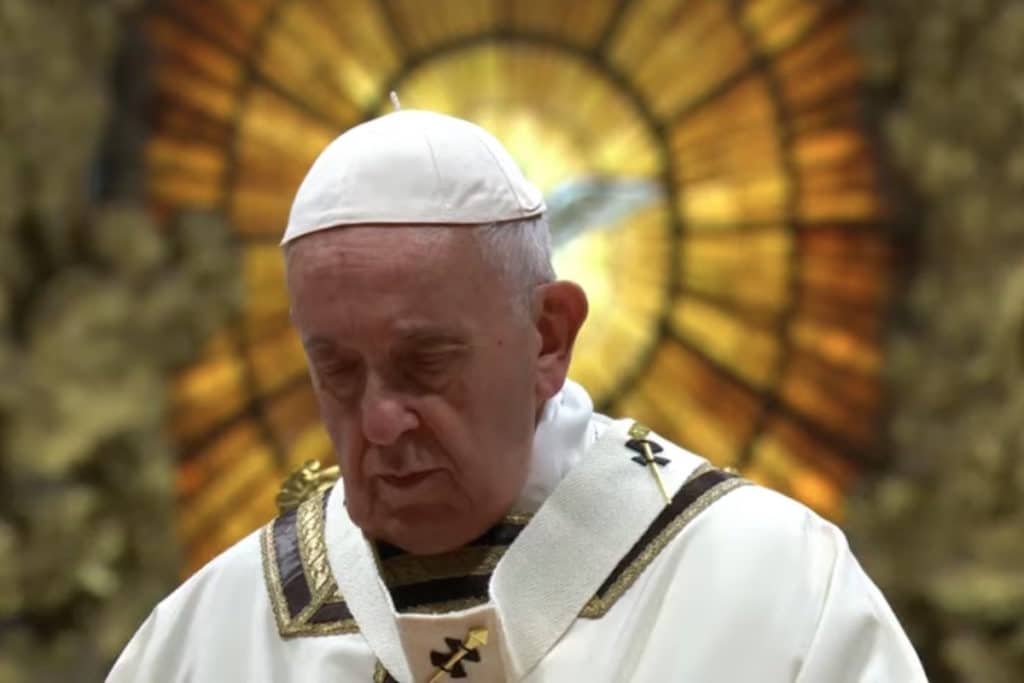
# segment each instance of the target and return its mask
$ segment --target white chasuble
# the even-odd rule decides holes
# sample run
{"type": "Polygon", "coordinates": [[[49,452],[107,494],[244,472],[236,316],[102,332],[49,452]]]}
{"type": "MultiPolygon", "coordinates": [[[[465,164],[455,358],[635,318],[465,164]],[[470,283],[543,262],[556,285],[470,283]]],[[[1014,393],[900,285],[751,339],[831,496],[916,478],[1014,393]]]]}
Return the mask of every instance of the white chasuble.
{"type": "Polygon", "coordinates": [[[107,680],[185,683],[322,681],[426,683],[451,680],[597,683],[685,681],[827,682],[926,681],[917,656],[881,594],[855,561],[840,530],[798,503],[708,465],[706,461],[624,420],[617,422],[593,413],[583,389],[570,383],[546,406],[536,437],[531,473],[519,504],[507,518],[464,548],[436,556],[413,556],[389,545],[369,542],[347,516],[341,486],[312,497],[223,553],[157,606],[124,651],[107,680]]]}

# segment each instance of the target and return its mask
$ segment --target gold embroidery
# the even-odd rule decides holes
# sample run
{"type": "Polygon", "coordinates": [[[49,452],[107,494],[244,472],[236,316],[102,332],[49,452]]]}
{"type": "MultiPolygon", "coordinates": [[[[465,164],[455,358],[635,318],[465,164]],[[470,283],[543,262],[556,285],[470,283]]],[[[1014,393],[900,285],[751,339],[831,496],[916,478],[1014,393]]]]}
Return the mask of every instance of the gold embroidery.
{"type": "Polygon", "coordinates": [[[299,468],[291,473],[282,484],[276,497],[276,504],[281,514],[296,508],[303,502],[324,492],[336,483],[340,476],[340,468],[335,465],[324,468],[321,463],[315,460],[308,460],[299,468]]]}
{"type": "MultiPolygon", "coordinates": [[[[381,559],[374,544],[374,555],[382,580],[390,590],[441,579],[491,575],[509,546],[505,545],[478,546],[465,546],[452,552],[430,556],[416,556],[404,553],[385,559],[381,559]]],[[[399,611],[403,613],[440,614],[467,609],[489,602],[489,595],[433,601],[419,604],[402,606],[399,611]]],[[[511,526],[525,526],[533,517],[529,514],[511,514],[502,519],[501,524],[511,526]]]]}
{"type": "Polygon", "coordinates": [[[533,516],[531,513],[509,513],[503,520],[503,524],[524,526],[530,522],[533,516]]]}
{"type": "MultiPolygon", "coordinates": [[[[580,614],[582,618],[596,619],[603,616],[633,584],[640,575],[670,542],[674,538],[695,518],[725,494],[751,482],[738,478],[723,480],[705,492],[669,523],[658,534],[624,570],[603,595],[595,595],[584,607],[580,614]]],[[[708,465],[702,465],[686,480],[689,481],[713,468],[708,465]]]]}
{"type": "Polygon", "coordinates": [[[354,634],[359,632],[359,628],[354,619],[344,619],[335,621],[319,623],[306,623],[293,625],[287,633],[279,633],[285,639],[309,636],[324,636],[344,634],[354,634]]]}
{"type": "Polygon", "coordinates": [[[507,546],[467,546],[456,551],[432,556],[401,555],[381,561],[382,574],[385,584],[391,587],[399,587],[440,578],[452,578],[466,576],[480,576],[492,573],[507,549],[507,546]]]}
{"type": "Polygon", "coordinates": [[[334,592],[334,581],[328,564],[326,546],[324,539],[324,523],[323,496],[317,496],[302,502],[297,511],[297,533],[300,557],[313,600],[328,596],[334,592]]]}
{"type": "Polygon", "coordinates": [[[646,438],[650,433],[650,429],[646,426],[638,422],[634,422],[630,428],[628,433],[632,439],[637,440],[640,444],[643,452],[642,457],[644,463],[654,480],[666,506],[671,505],[671,499],[666,488],[659,469],[660,464],[655,458],[650,442],[646,438]]]}
{"type": "Polygon", "coordinates": [[[290,620],[283,592],[282,580],[279,572],[273,535],[274,520],[262,527],[261,536],[261,551],[265,582],[277,625],[279,633],[283,635],[290,620]]]}
{"type": "Polygon", "coordinates": [[[650,433],[650,428],[643,424],[638,422],[633,422],[628,431],[629,436],[634,439],[645,439],[650,433]]]}
{"type": "Polygon", "coordinates": [[[490,601],[489,596],[462,598],[411,606],[403,609],[402,613],[425,614],[430,614],[434,615],[443,614],[465,610],[482,605],[486,604],[490,601]]]}
{"type": "Polygon", "coordinates": [[[478,627],[470,628],[465,639],[459,644],[457,640],[445,638],[446,642],[451,650],[446,659],[441,660],[447,655],[432,650],[430,654],[432,663],[436,666],[434,674],[429,678],[428,683],[437,683],[446,677],[457,678],[462,678],[467,676],[462,661],[477,662],[481,661],[478,650],[487,644],[489,637],[488,628],[478,627]]]}
{"type": "MultiPolygon", "coordinates": [[[[319,492],[299,505],[296,516],[298,550],[311,597],[310,603],[294,618],[290,617],[278,568],[272,523],[265,526],[260,537],[267,588],[280,635],[286,638],[308,635],[327,635],[359,632],[358,626],[352,618],[325,623],[308,623],[320,608],[329,603],[343,602],[329,566],[324,538],[324,492],[319,492]]],[[[506,551],[508,546],[468,546],[457,551],[437,556],[399,555],[377,563],[388,587],[399,587],[437,579],[465,576],[485,576],[492,573],[506,551]]],[[[716,484],[667,524],[616,579],[604,594],[592,597],[580,613],[581,618],[601,618],[610,609],[668,544],[695,518],[726,493],[751,482],[738,478],[731,478],[716,484]]],[[[402,610],[407,613],[438,614],[468,609],[487,603],[489,596],[477,596],[410,606],[402,610]]],[[[505,524],[525,525],[531,520],[531,515],[508,515],[505,524]]],[[[690,481],[714,469],[709,463],[703,463],[688,477],[690,481]]],[[[378,661],[373,680],[385,681],[386,672],[378,661]]]]}
{"type": "Polygon", "coordinates": [[[343,601],[332,575],[327,558],[323,534],[324,522],[323,500],[325,493],[321,492],[300,505],[296,515],[298,551],[311,597],[310,601],[294,618],[290,615],[279,570],[274,541],[273,521],[265,526],[261,533],[261,546],[265,581],[280,636],[286,638],[313,635],[326,635],[356,633],[360,629],[353,618],[313,624],[309,621],[323,605],[343,601]]]}
{"type": "Polygon", "coordinates": [[[702,475],[716,468],[708,462],[704,462],[696,468],[694,470],[687,478],[683,485],[692,481],[702,475]]]}
{"type": "MultiPolygon", "coordinates": [[[[324,535],[324,492],[319,492],[301,503],[295,512],[296,536],[299,556],[310,595],[310,601],[294,618],[290,615],[279,570],[274,539],[273,523],[267,525],[260,534],[265,578],[279,633],[283,638],[358,632],[358,626],[353,618],[323,623],[311,623],[310,619],[325,605],[343,602],[329,565],[324,535]]],[[[378,562],[382,577],[389,586],[398,587],[443,578],[466,576],[485,576],[492,573],[508,546],[468,546],[457,551],[436,556],[415,556],[404,554],[378,562]]],[[[489,598],[485,596],[449,600],[411,606],[403,612],[437,614],[468,609],[488,602],[489,598]]],[[[524,526],[531,519],[531,515],[509,515],[502,521],[507,524],[524,526]]]]}
{"type": "Polygon", "coordinates": [[[374,683],[397,683],[381,662],[379,658],[376,665],[374,665],[374,683]]]}

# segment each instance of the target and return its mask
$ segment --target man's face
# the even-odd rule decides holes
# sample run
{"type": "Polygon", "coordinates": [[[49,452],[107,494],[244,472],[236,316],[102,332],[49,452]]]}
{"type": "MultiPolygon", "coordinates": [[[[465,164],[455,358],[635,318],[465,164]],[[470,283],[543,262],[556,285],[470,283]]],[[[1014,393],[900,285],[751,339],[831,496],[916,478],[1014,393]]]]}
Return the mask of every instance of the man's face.
{"type": "Polygon", "coordinates": [[[341,465],[348,514],[366,534],[419,554],[443,552],[464,545],[498,521],[516,500],[525,481],[538,408],[551,392],[537,386],[537,357],[541,342],[539,331],[502,280],[483,259],[472,228],[359,226],[322,231],[297,241],[289,253],[288,281],[293,319],[305,346],[320,410],[341,465]]]}

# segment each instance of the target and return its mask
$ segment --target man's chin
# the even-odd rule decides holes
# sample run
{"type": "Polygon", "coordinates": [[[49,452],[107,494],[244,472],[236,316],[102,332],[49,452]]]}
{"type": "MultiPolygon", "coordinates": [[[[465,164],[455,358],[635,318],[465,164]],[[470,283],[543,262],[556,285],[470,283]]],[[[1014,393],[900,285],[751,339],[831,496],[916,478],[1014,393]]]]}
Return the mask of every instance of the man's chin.
{"type": "Polygon", "coordinates": [[[447,514],[439,517],[435,508],[433,517],[428,510],[420,510],[418,514],[405,514],[412,511],[403,510],[403,514],[392,518],[382,525],[378,534],[369,534],[372,538],[386,542],[414,555],[433,555],[453,551],[468,544],[484,533],[489,526],[468,525],[464,519],[453,518],[451,510],[446,510],[447,514]]]}

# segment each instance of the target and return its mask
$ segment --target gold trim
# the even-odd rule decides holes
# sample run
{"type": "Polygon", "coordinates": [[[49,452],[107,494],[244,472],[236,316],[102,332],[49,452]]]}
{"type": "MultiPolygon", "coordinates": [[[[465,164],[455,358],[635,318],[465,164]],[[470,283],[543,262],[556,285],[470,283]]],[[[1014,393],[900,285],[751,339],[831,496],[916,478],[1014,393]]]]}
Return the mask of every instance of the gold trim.
{"type": "Polygon", "coordinates": [[[312,636],[325,636],[351,634],[359,634],[359,628],[354,619],[346,619],[337,621],[321,623],[293,623],[286,632],[279,631],[279,635],[285,639],[312,636]]]}
{"type": "Polygon", "coordinates": [[[468,546],[453,552],[430,556],[400,555],[381,562],[382,577],[389,588],[395,588],[436,579],[486,575],[492,573],[508,548],[507,546],[468,546]]]}
{"type": "MultiPolygon", "coordinates": [[[[580,613],[581,618],[595,619],[602,617],[635,582],[640,575],[670,542],[695,518],[725,494],[741,486],[751,484],[746,479],[732,478],[720,482],[705,492],[671,521],[658,534],[625,569],[602,596],[593,596],[580,613]]],[[[688,481],[712,469],[711,465],[702,465],[689,477],[688,481]]]]}
{"type": "Polygon", "coordinates": [[[327,560],[324,533],[325,514],[323,504],[326,493],[320,492],[300,505],[296,513],[296,538],[304,575],[311,597],[310,602],[293,619],[289,614],[281,577],[279,572],[273,533],[274,521],[267,524],[261,532],[261,546],[265,581],[280,636],[284,638],[358,633],[359,627],[353,618],[323,623],[308,623],[318,610],[326,604],[344,601],[336,585],[327,560]]]}
{"type": "MultiPolygon", "coordinates": [[[[481,658],[477,651],[488,643],[488,628],[478,626],[469,629],[466,637],[459,646],[455,648],[446,661],[436,667],[432,676],[428,679],[428,683],[436,683],[447,676],[453,678],[466,677],[466,673],[461,666],[456,674],[456,668],[463,660],[479,662],[481,658]],[[473,658],[466,659],[472,654],[473,658]]],[[[431,652],[432,658],[435,653],[431,652]]]]}
{"type": "Polygon", "coordinates": [[[337,591],[327,558],[327,552],[324,535],[325,517],[323,506],[323,494],[301,503],[296,513],[297,535],[300,557],[313,599],[329,597],[337,591]]]}
{"type": "Polygon", "coordinates": [[[689,475],[684,483],[684,485],[690,482],[708,472],[717,468],[705,461],[700,465],[689,475]]]}
{"type": "Polygon", "coordinates": [[[298,507],[304,502],[317,496],[334,485],[340,477],[340,469],[337,465],[325,467],[317,460],[307,460],[302,466],[290,473],[282,484],[276,497],[276,503],[280,514],[282,514],[298,507]]]}
{"type": "Polygon", "coordinates": [[[284,634],[290,619],[288,613],[286,601],[283,594],[283,586],[277,563],[276,550],[274,546],[273,528],[276,520],[273,520],[264,526],[261,532],[261,551],[265,584],[274,614],[279,634],[284,634]]]}
{"type": "MultiPolygon", "coordinates": [[[[405,553],[384,560],[380,558],[377,545],[372,544],[373,552],[380,576],[389,590],[439,579],[475,576],[486,576],[492,574],[510,545],[466,546],[452,552],[431,556],[416,556],[405,553]]],[[[488,603],[490,599],[489,595],[482,597],[472,597],[425,603],[401,608],[400,613],[440,614],[467,609],[488,603]]],[[[533,515],[516,513],[505,516],[499,524],[525,526],[532,520],[533,515]]]]}
{"type": "Polygon", "coordinates": [[[381,662],[378,659],[375,664],[373,675],[373,683],[386,683],[388,673],[381,662]]]}
{"type": "Polygon", "coordinates": [[[645,439],[650,433],[650,428],[639,422],[633,422],[628,431],[629,436],[633,439],[645,439]]]}
{"type": "Polygon", "coordinates": [[[532,519],[534,514],[528,513],[510,513],[504,517],[501,523],[511,525],[526,526],[532,519]]]}
{"type": "Polygon", "coordinates": [[[489,596],[481,597],[461,598],[445,601],[428,603],[406,607],[401,612],[401,614],[428,614],[433,615],[446,614],[470,609],[490,602],[489,596]]]}

